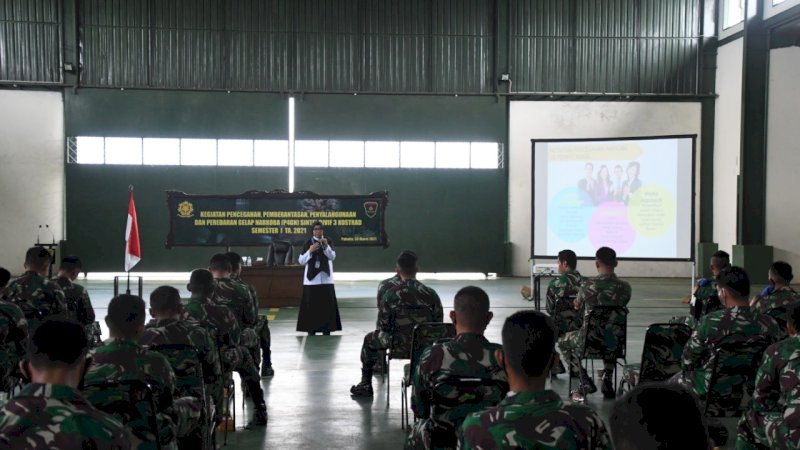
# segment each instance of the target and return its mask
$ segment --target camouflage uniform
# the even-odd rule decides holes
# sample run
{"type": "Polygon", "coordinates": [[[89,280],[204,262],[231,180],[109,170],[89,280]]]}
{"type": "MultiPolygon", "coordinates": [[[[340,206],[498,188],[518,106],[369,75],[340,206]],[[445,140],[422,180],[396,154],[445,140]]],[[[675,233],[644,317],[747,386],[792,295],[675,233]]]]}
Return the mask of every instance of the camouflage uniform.
{"type": "MultiPolygon", "coordinates": [[[[738,306],[712,312],[701,318],[683,352],[681,364],[682,371],[673,378],[678,382],[694,392],[700,399],[705,398],[713,361],[713,350],[726,342],[741,342],[745,344],[753,338],[760,339],[764,337],[773,342],[780,331],[775,320],[768,316],[759,314],[748,306],[740,307],[738,306]]],[[[724,367],[717,370],[725,371],[724,367]]],[[[741,356],[750,358],[749,355],[741,356]]]]}
{"type": "Polygon", "coordinates": [[[581,323],[581,317],[575,309],[573,303],[561,300],[567,297],[577,295],[584,278],[577,270],[569,270],[558,277],[550,281],[546,294],[546,311],[553,318],[557,331],[559,335],[580,329],[581,323]]]}
{"type": "Polygon", "coordinates": [[[755,448],[758,444],[772,448],[800,448],[800,335],[794,335],[767,348],[762,362],[757,374],[752,403],[739,422],[736,447],[740,449],[755,448]]]}
{"type": "Polygon", "coordinates": [[[13,383],[13,379],[18,373],[19,362],[26,358],[26,344],[28,333],[28,324],[21,309],[11,302],[4,300],[0,300],[0,390],[7,390],[13,383]]]}
{"type": "Polygon", "coordinates": [[[785,286],[773,291],[768,295],[764,296],[760,295],[757,296],[753,307],[755,311],[761,314],[766,314],[771,310],[777,308],[783,308],[800,301],[800,295],[793,289],[789,286],[785,286]]]}
{"type": "Polygon", "coordinates": [[[32,383],[26,386],[0,409],[0,448],[29,449],[65,449],[69,450],[88,449],[131,449],[129,436],[123,425],[115,419],[91,406],[81,394],[70,386],[32,383]]]}
{"type": "Polygon", "coordinates": [[[396,286],[402,284],[402,278],[398,275],[394,275],[394,276],[383,280],[379,282],[378,286],[377,295],[377,301],[376,306],[380,309],[384,297],[387,291],[396,286]]]}
{"type": "Polygon", "coordinates": [[[463,450],[478,449],[513,448],[542,449],[612,449],[610,437],[602,421],[592,409],[580,404],[564,404],[558,394],[551,390],[536,392],[510,393],[498,406],[470,416],[464,421],[459,438],[459,448],[463,450]]]}
{"type": "Polygon", "coordinates": [[[49,281],[35,272],[28,271],[10,284],[8,296],[9,300],[16,304],[23,312],[31,330],[35,329],[39,322],[51,315],[67,313],[66,297],[58,284],[53,281],[49,281]]]}
{"type": "MultiPolygon", "coordinates": [[[[391,337],[391,329],[390,318],[392,314],[401,305],[417,305],[429,307],[432,312],[432,322],[443,322],[443,308],[437,292],[415,279],[409,279],[388,289],[385,293],[378,313],[377,326],[376,330],[367,334],[362,345],[361,356],[362,368],[369,371],[373,369],[379,358],[379,350],[388,348],[391,337]]],[[[410,335],[408,336],[395,336],[395,347],[410,349],[410,335]]]]}
{"type": "MultiPolygon", "coordinates": [[[[434,425],[430,419],[432,391],[436,384],[451,376],[463,376],[497,380],[507,383],[507,374],[498,364],[494,352],[502,346],[491,343],[482,335],[471,333],[461,333],[452,341],[436,344],[424,350],[418,364],[413,370],[413,380],[412,407],[418,419],[408,437],[406,448],[429,449],[434,447],[431,434],[434,425]]],[[[467,405],[466,410],[453,408],[446,417],[438,417],[436,422],[449,424],[453,431],[457,431],[463,418],[471,412],[476,412],[483,409],[474,405],[467,405]]]]}
{"type": "Polygon", "coordinates": [[[93,340],[94,332],[95,314],[88,292],[83,286],[76,284],[68,277],[64,276],[52,278],[59,286],[65,295],[67,308],[70,318],[83,325],[87,333],[87,337],[91,343],[93,340]]]}
{"type": "Polygon", "coordinates": [[[254,300],[248,285],[240,281],[235,280],[231,278],[220,278],[215,280],[215,296],[213,300],[219,305],[226,306],[231,309],[236,317],[241,329],[241,340],[240,345],[244,347],[250,355],[250,359],[255,365],[257,371],[261,361],[259,339],[254,328],[257,323],[257,300],[254,300]]]}
{"type": "MultiPolygon", "coordinates": [[[[263,367],[272,367],[271,356],[271,333],[267,316],[257,314],[257,321],[254,329],[258,338],[259,343],[261,350],[263,367]]],[[[255,310],[258,314],[259,302],[257,292],[254,286],[244,281],[237,277],[233,277],[233,280],[237,281],[244,285],[248,290],[253,300],[255,310]]],[[[254,362],[258,364],[259,361],[254,357],[254,362]]]]}
{"type": "Polygon", "coordinates": [[[189,350],[191,354],[181,356],[177,355],[168,359],[177,377],[176,381],[178,392],[182,395],[193,396],[202,400],[205,392],[213,399],[221,398],[223,388],[221,367],[216,343],[211,337],[210,333],[197,322],[192,320],[164,319],[149,323],[139,340],[140,345],[153,346],[175,344],[181,344],[193,346],[195,351],[189,350]],[[200,374],[186,374],[186,366],[196,359],[200,362],[202,370],[202,379],[196,376],[200,374]]]}
{"type": "MultiPolygon", "coordinates": [[[[592,307],[597,305],[620,306],[627,306],[631,298],[631,284],[617,278],[616,274],[601,275],[595,278],[586,280],[580,288],[576,299],[579,315],[583,317],[584,322],[592,307]]],[[[584,335],[581,330],[569,332],[559,338],[558,343],[560,349],[565,358],[573,368],[580,367],[578,352],[584,345],[583,339],[584,335]]],[[[614,360],[603,362],[606,370],[613,370],[614,360]]]]}
{"type": "MultiPolygon", "coordinates": [[[[190,397],[173,398],[176,392],[175,375],[166,358],[158,353],[150,351],[131,340],[110,338],[89,353],[92,361],[84,378],[84,387],[106,383],[131,380],[146,382],[153,392],[161,441],[163,443],[175,444],[175,437],[188,435],[197,424],[201,411],[201,405],[197,399],[190,397]]],[[[155,448],[155,442],[142,440],[136,443],[138,448],[146,449],[155,448]]],[[[142,439],[142,436],[135,436],[136,440],[142,439]]]]}

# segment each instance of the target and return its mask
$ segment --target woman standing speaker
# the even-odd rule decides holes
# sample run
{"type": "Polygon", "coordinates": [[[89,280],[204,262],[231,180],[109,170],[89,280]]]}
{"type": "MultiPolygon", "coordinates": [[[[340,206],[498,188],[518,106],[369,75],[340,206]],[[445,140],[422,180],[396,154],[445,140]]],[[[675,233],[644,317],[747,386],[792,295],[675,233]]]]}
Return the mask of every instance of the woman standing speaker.
{"type": "Polygon", "coordinates": [[[336,259],[336,254],[330,241],[323,236],[323,224],[318,221],[313,224],[313,233],[312,238],[305,242],[302,252],[299,258],[299,263],[305,266],[303,282],[304,284],[303,295],[298,316],[297,331],[306,332],[310,335],[315,335],[318,331],[328,336],[333,331],[341,331],[341,321],[335,292],[332,261],[336,259]]]}

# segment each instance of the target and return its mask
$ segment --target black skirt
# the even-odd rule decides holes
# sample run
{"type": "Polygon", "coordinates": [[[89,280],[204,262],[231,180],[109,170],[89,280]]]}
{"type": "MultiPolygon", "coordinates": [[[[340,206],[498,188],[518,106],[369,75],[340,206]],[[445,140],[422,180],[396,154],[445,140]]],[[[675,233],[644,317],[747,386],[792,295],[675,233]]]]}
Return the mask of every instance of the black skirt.
{"type": "Polygon", "coordinates": [[[297,327],[297,331],[306,332],[325,332],[338,331],[342,329],[334,285],[332,284],[319,284],[317,285],[304,285],[303,290],[303,295],[298,316],[297,327]]]}

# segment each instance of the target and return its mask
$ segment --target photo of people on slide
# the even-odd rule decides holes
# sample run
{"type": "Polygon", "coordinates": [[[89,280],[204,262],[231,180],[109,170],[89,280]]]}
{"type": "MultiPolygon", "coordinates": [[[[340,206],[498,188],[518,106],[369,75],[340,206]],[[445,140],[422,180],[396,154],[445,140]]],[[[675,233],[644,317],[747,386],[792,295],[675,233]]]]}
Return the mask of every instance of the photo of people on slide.
{"type": "Polygon", "coordinates": [[[597,178],[593,178],[594,164],[591,162],[586,163],[584,167],[584,177],[578,181],[578,188],[582,191],[586,193],[594,206],[613,201],[619,202],[623,202],[627,205],[632,194],[636,192],[642,185],[639,175],[640,165],[638,161],[630,161],[627,166],[627,177],[624,181],[622,178],[623,170],[620,164],[615,165],[615,181],[611,181],[608,165],[604,164],[600,166],[597,178]]]}
{"type": "Polygon", "coordinates": [[[550,254],[561,248],[573,248],[580,255],[590,255],[593,249],[603,246],[615,248],[621,257],[642,258],[650,257],[677,258],[690,251],[688,235],[691,231],[692,139],[686,139],[610,140],[536,143],[535,184],[534,244],[538,255],[550,254]]]}

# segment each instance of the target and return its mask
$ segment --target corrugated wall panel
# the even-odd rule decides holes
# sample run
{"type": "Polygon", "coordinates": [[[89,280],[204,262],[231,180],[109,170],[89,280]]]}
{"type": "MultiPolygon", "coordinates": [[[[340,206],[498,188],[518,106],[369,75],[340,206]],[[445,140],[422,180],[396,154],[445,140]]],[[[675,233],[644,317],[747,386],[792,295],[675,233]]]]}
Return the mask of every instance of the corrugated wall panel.
{"type": "Polygon", "coordinates": [[[637,93],[692,94],[697,92],[697,55],[700,31],[699,16],[700,0],[520,0],[512,3],[511,40],[510,56],[514,92],[637,93]]]}
{"type": "Polygon", "coordinates": [[[366,91],[389,92],[425,92],[429,90],[431,47],[429,35],[432,20],[430,3],[425,0],[376,0],[364,2],[364,41],[362,89],[366,91]]]}
{"type": "Polygon", "coordinates": [[[432,62],[433,84],[429,89],[433,92],[489,92],[493,91],[494,25],[494,2],[485,0],[434,0],[433,4],[432,43],[432,62]]]}
{"type": "Polygon", "coordinates": [[[61,5],[60,0],[5,0],[0,3],[0,80],[7,81],[57,83],[62,82],[60,38],[62,23],[60,15],[61,5]]]}

